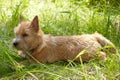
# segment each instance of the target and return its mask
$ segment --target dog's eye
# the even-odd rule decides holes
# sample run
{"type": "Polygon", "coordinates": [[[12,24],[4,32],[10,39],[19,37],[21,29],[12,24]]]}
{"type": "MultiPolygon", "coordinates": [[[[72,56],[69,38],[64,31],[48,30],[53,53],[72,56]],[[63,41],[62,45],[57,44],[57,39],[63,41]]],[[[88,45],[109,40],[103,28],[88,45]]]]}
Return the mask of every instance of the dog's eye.
{"type": "Polygon", "coordinates": [[[21,36],[26,37],[29,35],[25,33],[21,36]]]}

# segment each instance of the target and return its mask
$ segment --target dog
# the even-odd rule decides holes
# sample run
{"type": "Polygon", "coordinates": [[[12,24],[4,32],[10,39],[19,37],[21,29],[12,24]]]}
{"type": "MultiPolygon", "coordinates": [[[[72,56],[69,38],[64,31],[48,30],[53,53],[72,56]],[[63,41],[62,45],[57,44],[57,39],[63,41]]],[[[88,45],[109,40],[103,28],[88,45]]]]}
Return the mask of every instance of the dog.
{"type": "Polygon", "coordinates": [[[44,34],[44,33],[39,25],[39,23],[38,16],[35,16],[33,20],[31,22],[27,22],[23,20],[20,17],[20,23],[16,28],[15,26],[14,31],[16,36],[13,40],[13,46],[18,50],[18,54],[23,57],[26,57],[27,52],[28,53],[32,56],[29,56],[29,59],[34,62],[36,62],[35,59],[41,63],[52,63],[58,61],[64,61],[73,60],[79,62],[80,62],[80,58],[81,58],[83,62],[89,61],[93,59],[105,60],[107,56],[106,53],[102,48],[106,46],[111,46],[111,47],[107,49],[113,53],[115,53],[116,50],[114,45],[111,41],[107,39],[103,36],[100,34],[96,32],[93,34],[84,34],[76,36],[54,36],[47,34],[49,35],[44,34]],[[33,58],[31,57],[34,57],[34,59],[33,58]]]}

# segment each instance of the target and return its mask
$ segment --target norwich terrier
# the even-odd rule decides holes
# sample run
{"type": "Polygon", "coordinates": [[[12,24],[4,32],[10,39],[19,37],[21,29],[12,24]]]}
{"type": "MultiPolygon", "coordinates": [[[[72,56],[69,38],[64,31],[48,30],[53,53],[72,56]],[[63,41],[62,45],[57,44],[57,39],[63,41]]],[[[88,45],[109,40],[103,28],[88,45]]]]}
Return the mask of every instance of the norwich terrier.
{"type": "Polygon", "coordinates": [[[47,63],[45,62],[52,63],[56,61],[65,61],[69,60],[80,61],[80,57],[82,60],[83,61],[88,61],[93,59],[97,59],[104,60],[106,59],[106,53],[102,48],[106,46],[110,46],[112,47],[108,50],[114,53],[115,53],[116,50],[115,47],[112,42],[111,42],[100,34],[96,32],[97,33],[91,34],[84,34],[76,36],[59,36],[45,35],[39,26],[38,16],[35,16],[33,20],[30,22],[26,22],[21,19],[20,22],[20,23],[14,30],[16,37],[13,41],[13,46],[17,49],[20,56],[25,57],[26,57],[26,53],[30,53],[30,54],[32,57],[29,56],[30,59],[34,62],[36,62],[31,58],[33,57],[38,61],[42,63],[47,63]]]}

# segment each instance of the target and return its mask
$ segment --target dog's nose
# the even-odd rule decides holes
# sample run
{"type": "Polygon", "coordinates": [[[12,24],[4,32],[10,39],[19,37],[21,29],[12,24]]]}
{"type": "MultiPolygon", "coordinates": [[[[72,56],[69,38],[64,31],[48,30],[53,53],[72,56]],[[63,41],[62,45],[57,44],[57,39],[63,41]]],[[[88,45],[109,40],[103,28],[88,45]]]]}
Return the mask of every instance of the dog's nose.
{"type": "Polygon", "coordinates": [[[16,46],[18,45],[18,42],[13,42],[13,45],[16,46]]]}

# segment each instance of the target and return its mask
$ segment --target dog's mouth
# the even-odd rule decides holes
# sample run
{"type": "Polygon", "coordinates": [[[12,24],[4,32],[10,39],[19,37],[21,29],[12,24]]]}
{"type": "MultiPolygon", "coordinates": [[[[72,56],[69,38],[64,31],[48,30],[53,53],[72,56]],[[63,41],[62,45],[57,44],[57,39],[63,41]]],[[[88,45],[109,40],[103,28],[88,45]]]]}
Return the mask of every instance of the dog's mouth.
{"type": "Polygon", "coordinates": [[[23,44],[21,48],[18,44],[18,46],[14,46],[13,44],[13,48],[17,49],[19,51],[23,51],[22,55],[20,56],[24,56],[26,53],[24,52],[30,52],[31,53],[34,49],[35,48],[30,49],[32,48],[25,47],[23,44]]]}
{"type": "Polygon", "coordinates": [[[13,44],[12,46],[14,46],[12,47],[18,50],[22,50],[22,48],[20,48],[17,44],[17,46],[13,44]]]}
{"type": "Polygon", "coordinates": [[[11,45],[14,46],[12,47],[18,50],[25,51],[26,51],[26,49],[19,46],[20,45],[14,45],[15,44],[11,45]]]}
{"type": "Polygon", "coordinates": [[[39,44],[32,46],[29,44],[21,42],[19,42],[15,40],[13,40],[12,44],[13,48],[17,49],[18,51],[22,51],[22,53],[20,52],[21,53],[20,56],[23,57],[26,55],[26,52],[33,53],[31,52],[35,52],[34,51],[38,46],[39,48],[39,44]]]}

